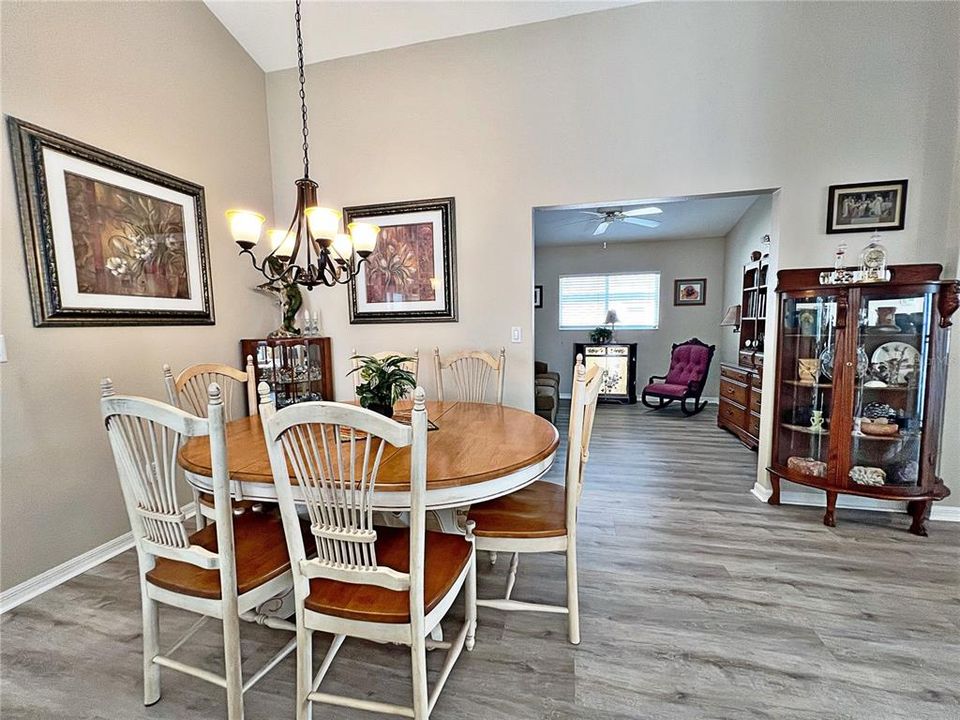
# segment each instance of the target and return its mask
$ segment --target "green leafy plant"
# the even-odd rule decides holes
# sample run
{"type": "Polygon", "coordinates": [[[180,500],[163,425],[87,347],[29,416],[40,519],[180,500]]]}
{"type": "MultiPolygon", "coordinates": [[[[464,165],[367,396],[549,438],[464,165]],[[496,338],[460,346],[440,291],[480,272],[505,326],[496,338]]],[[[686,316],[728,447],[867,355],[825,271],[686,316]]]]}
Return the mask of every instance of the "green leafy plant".
{"type": "Polygon", "coordinates": [[[608,343],[612,338],[613,333],[609,327],[599,326],[590,332],[590,339],[592,343],[601,344],[608,343]]]}
{"type": "Polygon", "coordinates": [[[393,355],[378,359],[372,356],[359,355],[352,358],[360,364],[347,374],[359,373],[360,382],[357,386],[356,393],[362,407],[368,408],[389,416],[392,415],[392,406],[399,400],[405,397],[415,388],[416,382],[414,374],[405,368],[403,364],[413,362],[415,358],[393,355]]]}

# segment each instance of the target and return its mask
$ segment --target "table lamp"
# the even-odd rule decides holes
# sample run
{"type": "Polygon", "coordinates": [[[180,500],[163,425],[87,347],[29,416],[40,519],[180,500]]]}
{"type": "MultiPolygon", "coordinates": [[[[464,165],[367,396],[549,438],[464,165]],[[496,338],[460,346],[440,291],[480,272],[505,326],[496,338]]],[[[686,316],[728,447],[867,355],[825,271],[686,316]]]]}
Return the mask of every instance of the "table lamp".
{"type": "Polygon", "coordinates": [[[611,342],[615,342],[615,325],[619,320],[616,309],[609,309],[606,314],[605,323],[611,325],[611,342]]]}
{"type": "Polygon", "coordinates": [[[734,332],[739,332],[741,317],[740,315],[741,307],[739,304],[727,307],[719,327],[734,327],[734,332]]]}

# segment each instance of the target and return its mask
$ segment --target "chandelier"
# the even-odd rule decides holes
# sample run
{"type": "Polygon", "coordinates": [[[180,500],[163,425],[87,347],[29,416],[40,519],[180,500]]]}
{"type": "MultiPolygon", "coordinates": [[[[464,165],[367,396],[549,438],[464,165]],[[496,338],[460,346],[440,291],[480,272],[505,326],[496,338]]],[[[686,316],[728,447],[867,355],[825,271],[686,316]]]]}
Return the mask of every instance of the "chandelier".
{"type": "Polygon", "coordinates": [[[266,218],[262,214],[247,210],[229,210],[226,214],[232,236],[239,247],[241,255],[249,255],[254,266],[270,283],[297,284],[310,290],[321,284],[328,287],[347,283],[358,274],[363,263],[374,250],[380,228],[370,223],[349,223],[348,234],[340,231],[341,214],[338,210],[317,206],[318,184],[310,178],[307,113],[301,20],[301,0],[297,0],[295,17],[297,41],[301,113],[302,123],[303,177],[296,181],[297,197],[293,218],[287,230],[271,229],[268,234],[271,244],[271,251],[259,263],[253,251],[261,237],[266,218]]]}

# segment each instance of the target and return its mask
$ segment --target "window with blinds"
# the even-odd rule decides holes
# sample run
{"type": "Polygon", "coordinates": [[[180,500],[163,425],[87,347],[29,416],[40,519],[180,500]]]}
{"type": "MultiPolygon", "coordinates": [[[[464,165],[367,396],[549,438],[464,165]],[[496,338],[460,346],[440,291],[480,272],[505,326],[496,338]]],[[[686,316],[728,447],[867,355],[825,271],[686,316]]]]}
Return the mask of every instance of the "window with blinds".
{"type": "Polygon", "coordinates": [[[616,328],[631,329],[657,329],[659,322],[660,273],[655,272],[625,274],[560,276],[559,281],[559,326],[561,330],[592,329],[603,324],[608,310],[616,309],[619,320],[616,328]]]}

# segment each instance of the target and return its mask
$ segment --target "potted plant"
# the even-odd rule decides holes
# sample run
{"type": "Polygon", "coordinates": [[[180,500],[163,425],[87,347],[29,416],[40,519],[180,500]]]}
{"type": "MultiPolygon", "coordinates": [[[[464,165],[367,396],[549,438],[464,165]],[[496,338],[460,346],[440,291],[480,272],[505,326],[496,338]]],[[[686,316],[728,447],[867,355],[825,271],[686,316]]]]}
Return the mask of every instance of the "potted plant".
{"type": "Polygon", "coordinates": [[[359,361],[359,365],[347,374],[359,373],[360,382],[355,389],[361,406],[388,417],[393,417],[393,404],[405,397],[415,388],[416,380],[413,373],[404,368],[404,363],[413,362],[413,358],[396,355],[378,358],[371,356],[357,355],[351,360],[359,361]]]}
{"type": "Polygon", "coordinates": [[[613,334],[610,328],[602,326],[599,326],[590,332],[590,339],[592,343],[599,344],[606,344],[610,342],[613,334]]]}

